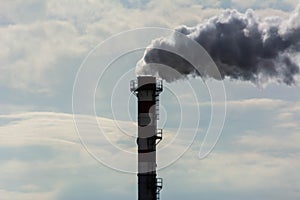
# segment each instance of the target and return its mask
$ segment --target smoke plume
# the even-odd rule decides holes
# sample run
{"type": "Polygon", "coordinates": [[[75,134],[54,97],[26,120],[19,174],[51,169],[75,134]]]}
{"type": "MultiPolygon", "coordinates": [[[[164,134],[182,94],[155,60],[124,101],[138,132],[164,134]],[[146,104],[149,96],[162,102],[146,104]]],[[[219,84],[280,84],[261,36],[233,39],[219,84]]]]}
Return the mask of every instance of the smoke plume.
{"type": "MultiPolygon", "coordinates": [[[[278,17],[258,18],[253,10],[247,10],[244,14],[234,10],[226,10],[221,15],[210,18],[205,22],[194,27],[180,26],[174,30],[201,44],[216,64],[221,75],[220,79],[228,78],[249,81],[258,84],[270,81],[274,81],[291,85],[295,83],[295,77],[299,72],[299,64],[296,59],[300,52],[300,6],[286,19],[278,17]]],[[[183,49],[194,57],[198,57],[186,44],[176,40],[177,36],[169,38],[159,38],[153,41],[145,52],[143,57],[137,64],[136,71],[138,75],[157,75],[169,82],[180,79],[186,79],[189,75],[206,77],[211,75],[204,72],[200,74],[195,69],[192,64],[179,55],[159,48],[166,47],[170,49],[183,49]],[[179,75],[174,76],[174,74],[164,71],[162,65],[166,65],[179,72],[179,75]]]]}

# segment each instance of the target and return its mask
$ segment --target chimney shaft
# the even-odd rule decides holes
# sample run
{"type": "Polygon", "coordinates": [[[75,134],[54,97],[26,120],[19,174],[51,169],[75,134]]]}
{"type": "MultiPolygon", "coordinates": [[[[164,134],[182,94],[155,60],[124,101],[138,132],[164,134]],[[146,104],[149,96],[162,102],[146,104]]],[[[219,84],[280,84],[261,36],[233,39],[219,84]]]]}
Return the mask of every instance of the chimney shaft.
{"type": "Polygon", "coordinates": [[[138,200],[159,200],[159,192],[162,187],[162,180],[156,178],[156,146],[158,142],[162,139],[161,130],[158,131],[157,126],[158,114],[158,105],[159,95],[162,90],[162,81],[157,81],[155,77],[149,76],[138,76],[137,81],[131,81],[131,90],[136,94],[138,101],[138,136],[137,140],[138,150],[138,200]]]}

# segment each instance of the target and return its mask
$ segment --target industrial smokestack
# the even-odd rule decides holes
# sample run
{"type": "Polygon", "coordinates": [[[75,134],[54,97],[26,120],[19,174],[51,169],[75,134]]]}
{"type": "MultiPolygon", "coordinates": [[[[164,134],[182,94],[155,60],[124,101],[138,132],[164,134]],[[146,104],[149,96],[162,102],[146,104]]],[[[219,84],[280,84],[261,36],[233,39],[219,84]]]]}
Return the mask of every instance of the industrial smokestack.
{"type": "Polygon", "coordinates": [[[131,91],[137,96],[138,102],[138,136],[137,140],[138,150],[138,200],[159,200],[159,193],[162,188],[162,179],[156,178],[157,174],[156,173],[156,146],[162,138],[162,130],[157,130],[157,123],[159,111],[158,109],[159,103],[159,95],[162,90],[162,81],[158,81],[155,77],[151,76],[138,76],[137,80],[131,81],[131,91]]]}
{"type": "Polygon", "coordinates": [[[299,72],[299,63],[296,59],[300,52],[300,6],[286,19],[278,17],[258,18],[253,10],[249,10],[244,13],[241,13],[235,10],[226,10],[219,16],[212,17],[205,22],[193,27],[182,26],[177,28],[172,36],[167,38],[161,38],[154,40],[145,52],[143,58],[137,63],[136,72],[139,75],[149,75],[158,76],[169,82],[180,79],[183,79],[190,75],[196,76],[209,77],[209,74],[199,74],[193,65],[180,56],[168,51],[160,49],[162,47],[170,49],[182,49],[190,55],[196,57],[195,52],[184,43],[180,41],[176,35],[180,33],[197,42],[206,50],[216,64],[221,75],[221,79],[227,78],[250,81],[256,84],[266,83],[270,81],[275,81],[289,85],[295,84],[295,77],[299,72]],[[166,65],[177,71],[180,75],[175,76],[159,64],[166,65]]]}

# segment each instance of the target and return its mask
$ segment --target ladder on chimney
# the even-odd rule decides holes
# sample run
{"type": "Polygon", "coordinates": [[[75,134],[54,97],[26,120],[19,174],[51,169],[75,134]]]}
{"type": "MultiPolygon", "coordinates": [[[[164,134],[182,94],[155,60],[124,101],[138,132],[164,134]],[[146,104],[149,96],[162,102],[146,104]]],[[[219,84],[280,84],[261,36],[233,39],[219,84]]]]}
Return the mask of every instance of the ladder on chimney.
{"type": "Polygon", "coordinates": [[[156,134],[156,145],[162,140],[163,130],[161,129],[157,129],[156,134]]]}
{"type": "Polygon", "coordinates": [[[156,181],[156,200],[160,200],[160,190],[162,189],[163,183],[163,179],[161,178],[157,178],[156,181]]]}
{"type": "Polygon", "coordinates": [[[157,92],[155,96],[156,106],[156,119],[159,120],[159,95],[157,92]]]}
{"type": "Polygon", "coordinates": [[[162,92],[163,86],[162,80],[157,80],[156,83],[156,90],[155,94],[156,108],[156,119],[159,120],[159,94],[162,92]]]}

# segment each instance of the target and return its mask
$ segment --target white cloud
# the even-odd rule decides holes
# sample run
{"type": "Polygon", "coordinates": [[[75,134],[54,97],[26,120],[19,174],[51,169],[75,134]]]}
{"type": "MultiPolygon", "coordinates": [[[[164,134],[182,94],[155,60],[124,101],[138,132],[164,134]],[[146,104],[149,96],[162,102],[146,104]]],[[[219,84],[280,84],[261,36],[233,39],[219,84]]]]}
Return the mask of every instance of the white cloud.
{"type": "Polygon", "coordinates": [[[46,21],[44,22],[36,22],[28,25],[20,24],[10,26],[0,29],[0,34],[2,35],[0,43],[2,60],[0,82],[3,85],[9,85],[13,87],[31,91],[32,92],[47,92],[50,86],[56,83],[56,78],[47,76],[54,68],[62,69],[68,67],[77,67],[75,66],[63,66],[58,63],[59,59],[67,57],[77,57],[86,51],[86,48],[72,24],[62,21],[46,21]]]}
{"type": "Polygon", "coordinates": [[[5,24],[27,23],[31,23],[30,22],[44,19],[46,14],[46,5],[47,1],[45,0],[29,0],[24,3],[24,1],[20,0],[15,0],[13,1],[3,1],[1,2],[0,11],[1,15],[0,16],[0,24],[4,23],[5,24]]]}
{"type": "MultiPolygon", "coordinates": [[[[300,136],[298,133],[294,132],[286,134],[281,133],[280,135],[278,132],[277,134],[275,130],[274,132],[270,134],[266,133],[246,134],[240,137],[236,142],[236,144],[242,147],[247,148],[245,147],[250,148],[262,150],[267,150],[276,152],[290,150],[295,151],[295,150],[299,151],[300,147],[299,149],[300,136]]],[[[287,128],[285,127],[280,127],[283,128],[287,128]]]]}
{"type": "MultiPolygon", "coordinates": [[[[259,109],[263,109],[263,110],[267,109],[271,109],[278,108],[278,107],[288,105],[289,102],[284,100],[267,98],[248,98],[250,99],[233,100],[229,100],[225,102],[228,109],[239,109],[237,110],[246,109],[254,109],[252,108],[259,109]]],[[[224,102],[201,102],[200,101],[199,106],[223,106],[224,104],[224,102]]]]}
{"type": "MultiPolygon", "coordinates": [[[[0,189],[1,199],[57,199],[64,192],[66,187],[70,187],[74,184],[82,183],[79,177],[77,180],[75,177],[88,174],[94,171],[94,176],[99,178],[98,186],[102,187],[106,184],[105,188],[112,188],[114,183],[112,177],[117,177],[120,175],[112,170],[105,169],[87,153],[80,143],[76,132],[72,115],[61,113],[33,112],[31,113],[23,113],[7,115],[0,115],[0,121],[4,123],[0,127],[0,144],[1,148],[0,161],[0,168],[1,174],[0,189]],[[103,171],[108,171],[109,176],[102,175],[103,171]]],[[[112,142],[118,142],[116,138],[122,139],[113,121],[108,119],[100,118],[99,119],[112,142]]],[[[100,150],[107,151],[110,155],[114,155],[115,149],[101,145],[104,141],[95,141],[95,150],[100,150]]],[[[92,127],[86,126],[87,133],[91,132],[92,127]]],[[[135,129],[134,124],[126,123],[135,129]]],[[[126,163],[125,157],[121,162],[126,163]]],[[[88,117],[86,117],[86,122],[88,122],[88,117]]],[[[121,124],[126,122],[118,122],[121,124]]]]}
{"type": "MultiPolygon", "coordinates": [[[[90,49],[102,40],[112,35],[125,30],[147,26],[159,26],[172,28],[183,23],[199,22],[205,16],[212,15],[216,10],[210,11],[206,10],[202,10],[198,7],[186,6],[176,12],[175,11],[182,3],[165,2],[169,9],[162,8],[158,2],[149,3],[144,9],[129,9],[124,7],[116,1],[88,1],[86,0],[73,2],[67,1],[40,1],[32,0],[28,2],[18,1],[4,3],[0,10],[3,10],[1,20],[6,19],[5,25],[1,26],[0,33],[2,36],[0,40],[1,56],[1,67],[0,84],[6,86],[23,90],[34,93],[55,93],[55,87],[64,84],[73,84],[71,83],[66,83],[58,73],[62,73],[69,68],[76,70],[79,66],[81,61],[90,49]],[[77,66],[70,66],[69,59],[78,60],[77,66]],[[196,16],[192,13],[198,13],[196,16]]],[[[64,74],[70,76],[74,74],[64,74]]]]}
{"type": "Polygon", "coordinates": [[[227,104],[228,106],[232,106],[240,108],[245,107],[249,108],[250,109],[254,107],[257,109],[260,108],[268,109],[272,109],[275,107],[277,107],[282,106],[286,104],[286,102],[282,100],[271,99],[261,98],[253,98],[249,99],[232,101],[228,101],[227,104]]]}
{"type": "MultiPolygon", "coordinates": [[[[200,5],[192,4],[188,1],[154,1],[137,8],[126,8],[117,2],[107,1],[52,1],[29,0],[25,1],[1,1],[0,12],[0,47],[1,67],[0,82],[1,86],[20,89],[26,92],[51,94],[67,84],[68,77],[67,68],[78,68],[68,60],[80,62],[88,50],[107,37],[124,30],[146,26],[160,26],[173,28],[181,24],[195,25],[203,20],[220,12],[220,9],[203,9],[200,5]]],[[[217,146],[217,150],[207,159],[201,161],[197,160],[198,141],[188,153],[172,166],[160,172],[165,179],[166,185],[162,195],[166,197],[178,194],[173,199],[179,199],[179,194],[184,193],[200,195],[210,190],[210,198],[218,193],[240,195],[240,199],[262,199],[265,194],[266,199],[299,199],[299,179],[298,170],[300,166],[298,159],[299,127],[299,116],[300,104],[289,100],[276,100],[269,97],[254,97],[237,94],[237,99],[246,98],[242,100],[230,100],[227,105],[233,113],[231,123],[217,146]],[[271,122],[264,127],[257,126],[263,120],[271,122]],[[238,122],[251,124],[247,127],[240,127],[238,122]],[[239,134],[231,130],[240,130],[239,134]],[[250,127],[253,134],[248,134],[250,127]]],[[[72,115],[60,113],[14,113],[26,110],[37,110],[35,108],[4,103],[0,104],[6,108],[6,112],[15,114],[0,116],[0,148],[6,155],[0,154],[0,198],[5,200],[16,199],[71,199],[63,194],[78,194],[88,192],[79,188],[95,187],[93,191],[98,195],[106,194],[107,198],[119,191],[127,199],[135,198],[135,175],[125,175],[105,168],[89,156],[78,139],[72,115]]],[[[135,153],[136,142],[133,137],[136,127],[132,122],[118,121],[124,132],[117,128],[113,121],[109,119],[99,118],[110,141],[119,147],[135,153]]],[[[93,150],[117,159],[115,146],[106,146],[91,134],[90,141],[94,141],[93,150]]],[[[164,159],[177,152],[183,151],[185,147],[184,134],[177,143],[170,146],[170,154],[160,155],[159,159],[164,159]]],[[[258,11],[260,15],[266,16],[272,14],[287,16],[284,11],[265,9],[258,11]]],[[[174,137],[172,131],[167,131],[160,147],[166,146],[174,137]]],[[[86,121],[87,132],[97,129],[86,121]]],[[[230,88],[230,92],[246,90],[247,88],[230,88]]],[[[124,160],[117,161],[122,164],[136,165],[124,160]]],[[[294,5],[295,1],[285,1],[294,5]]],[[[257,95],[252,89],[252,96],[257,95]]],[[[207,106],[208,102],[200,105],[207,106]]],[[[159,165],[164,161],[158,160],[159,165]]]]}
{"type": "Polygon", "coordinates": [[[234,7],[240,9],[246,9],[251,8],[256,9],[273,8],[286,10],[290,10],[296,7],[296,5],[300,2],[288,0],[262,0],[264,1],[254,0],[243,1],[241,0],[232,0],[232,7],[234,7]]]}
{"type": "MultiPolygon", "coordinates": [[[[132,177],[130,181],[130,190],[123,191],[125,196],[134,193],[135,178],[133,174],[125,176],[97,165],[96,161],[91,158],[81,146],[78,140],[71,115],[60,113],[42,113],[36,112],[8,115],[1,115],[0,120],[6,119],[6,123],[0,127],[0,137],[2,152],[7,148],[8,155],[13,155],[12,150],[22,148],[27,150],[14,152],[24,152],[17,156],[7,159],[0,155],[0,169],[2,173],[0,185],[4,199],[8,199],[14,196],[18,198],[41,197],[47,199],[61,199],[72,194],[80,187],[91,183],[83,183],[81,179],[75,176],[93,176],[92,181],[100,175],[99,182],[95,186],[99,187],[107,194],[126,187],[128,177],[132,177]],[[109,185],[114,188],[114,178],[122,185],[119,189],[109,191],[109,185]],[[39,151],[45,158],[38,156],[39,151]],[[28,152],[32,157],[27,157],[28,152]],[[19,191],[27,191],[22,193],[19,191]]],[[[273,199],[277,199],[287,191],[292,192],[299,185],[297,171],[300,166],[297,153],[299,138],[297,132],[282,134],[280,130],[274,133],[266,134],[257,129],[257,132],[240,134],[232,137],[233,142],[228,143],[221,138],[220,143],[224,145],[230,145],[233,149],[216,150],[205,160],[197,160],[197,146],[200,141],[195,141],[194,147],[173,165],[159,172],[165,179],[166,184],[165,195],[170,195],[177,192],[203,192],[208,188],[214,188],[214,191],[220,192],[224,191],[231,192],[236,195],[243,195],[251,193],[255,195],[265,195],[267,199],[272,199],[274,190],[276,195],[273,199]]],[[[107,135],[114,144],[124,140],[125,136],[116,126],[111,119],[99,118],[107,135]]],[[[171,156],[171,152],[182,151],[185,147],[184,138],[182,135],[181,140],[171,146],[169,153],[159,155],[158,165],[162,164],[164,159],[171,156]]],[[[103,141],[94,141],[95,146],[93,150],[99,150],[103,153],[114,157],[117,149],[103,146],[103,141]]],[[[130,122],[120,121],[120,125],[129,129],[125,131],[135,131],[136,127],[130,122]]],[[[90,133],[93,126],[89,125],[89,117],[82,116],[86,121],[86,133],[90,133]]],[[[300,194],[296,192],[287,194],[289,199],[297,199],[300,194]]],[[[161,146],[172,140],[172,133],[168,133],[161,146]]],[[[128,162],[126,158],[117,161],[121,164],[128,162]]],[[[132,141],[135,149],[135,138],[128,138],[132,141]]],[[[95,195],[100,195],[96,191],[92,190],[95,195]]],[[[240,113],[241,119],[246,113],[240,113]]],[[[96,140],[93,136],[90,140],[96,140]]]]}
{"type": "Polygon", "coordinates": [[[11,199],[18,200],[31,200],[36,199],[51,200],[55,199],[55,192],[31,192],[27,193],[23,192],[19,192],[3,190],[0,189],[0,195],[2,200],[13,200],[11,199]]]}
{"type": "MultiPolygon", "coordinates": [[[[67,71],[67,67],[75,70],[79,67],[80,62],[91,48],[101,41],[110,36],[125,30],[148,26],[158,26],[172,28],[182,24],[193,25],[199,23],[205,19],[221,12],[221,9],[215,8],[203,9],[198,1],[151,1],[141,7],[132,8],[128,8],[117,1],[95,1],[83,0],[74,2],[53,0],[54,1],[44,1],[30,0],[25,3],[22,1],[11,1],[2,3],[1,10],[2,15],[0,19],[5,20],[4,24],[0,29],[0,33],[2,36],[0,40],[1,56],[2,57],[0,83],[3,85],[35,93],[55,93],[55,87],[64,84],[73,84],[64,82],[63,78],[57,74],[67,71]],[[77,60],[77,66],[71,66],[69,59],[77,60]]],[[[269,10],[259,12],[272,14],[269,10]]]]}

